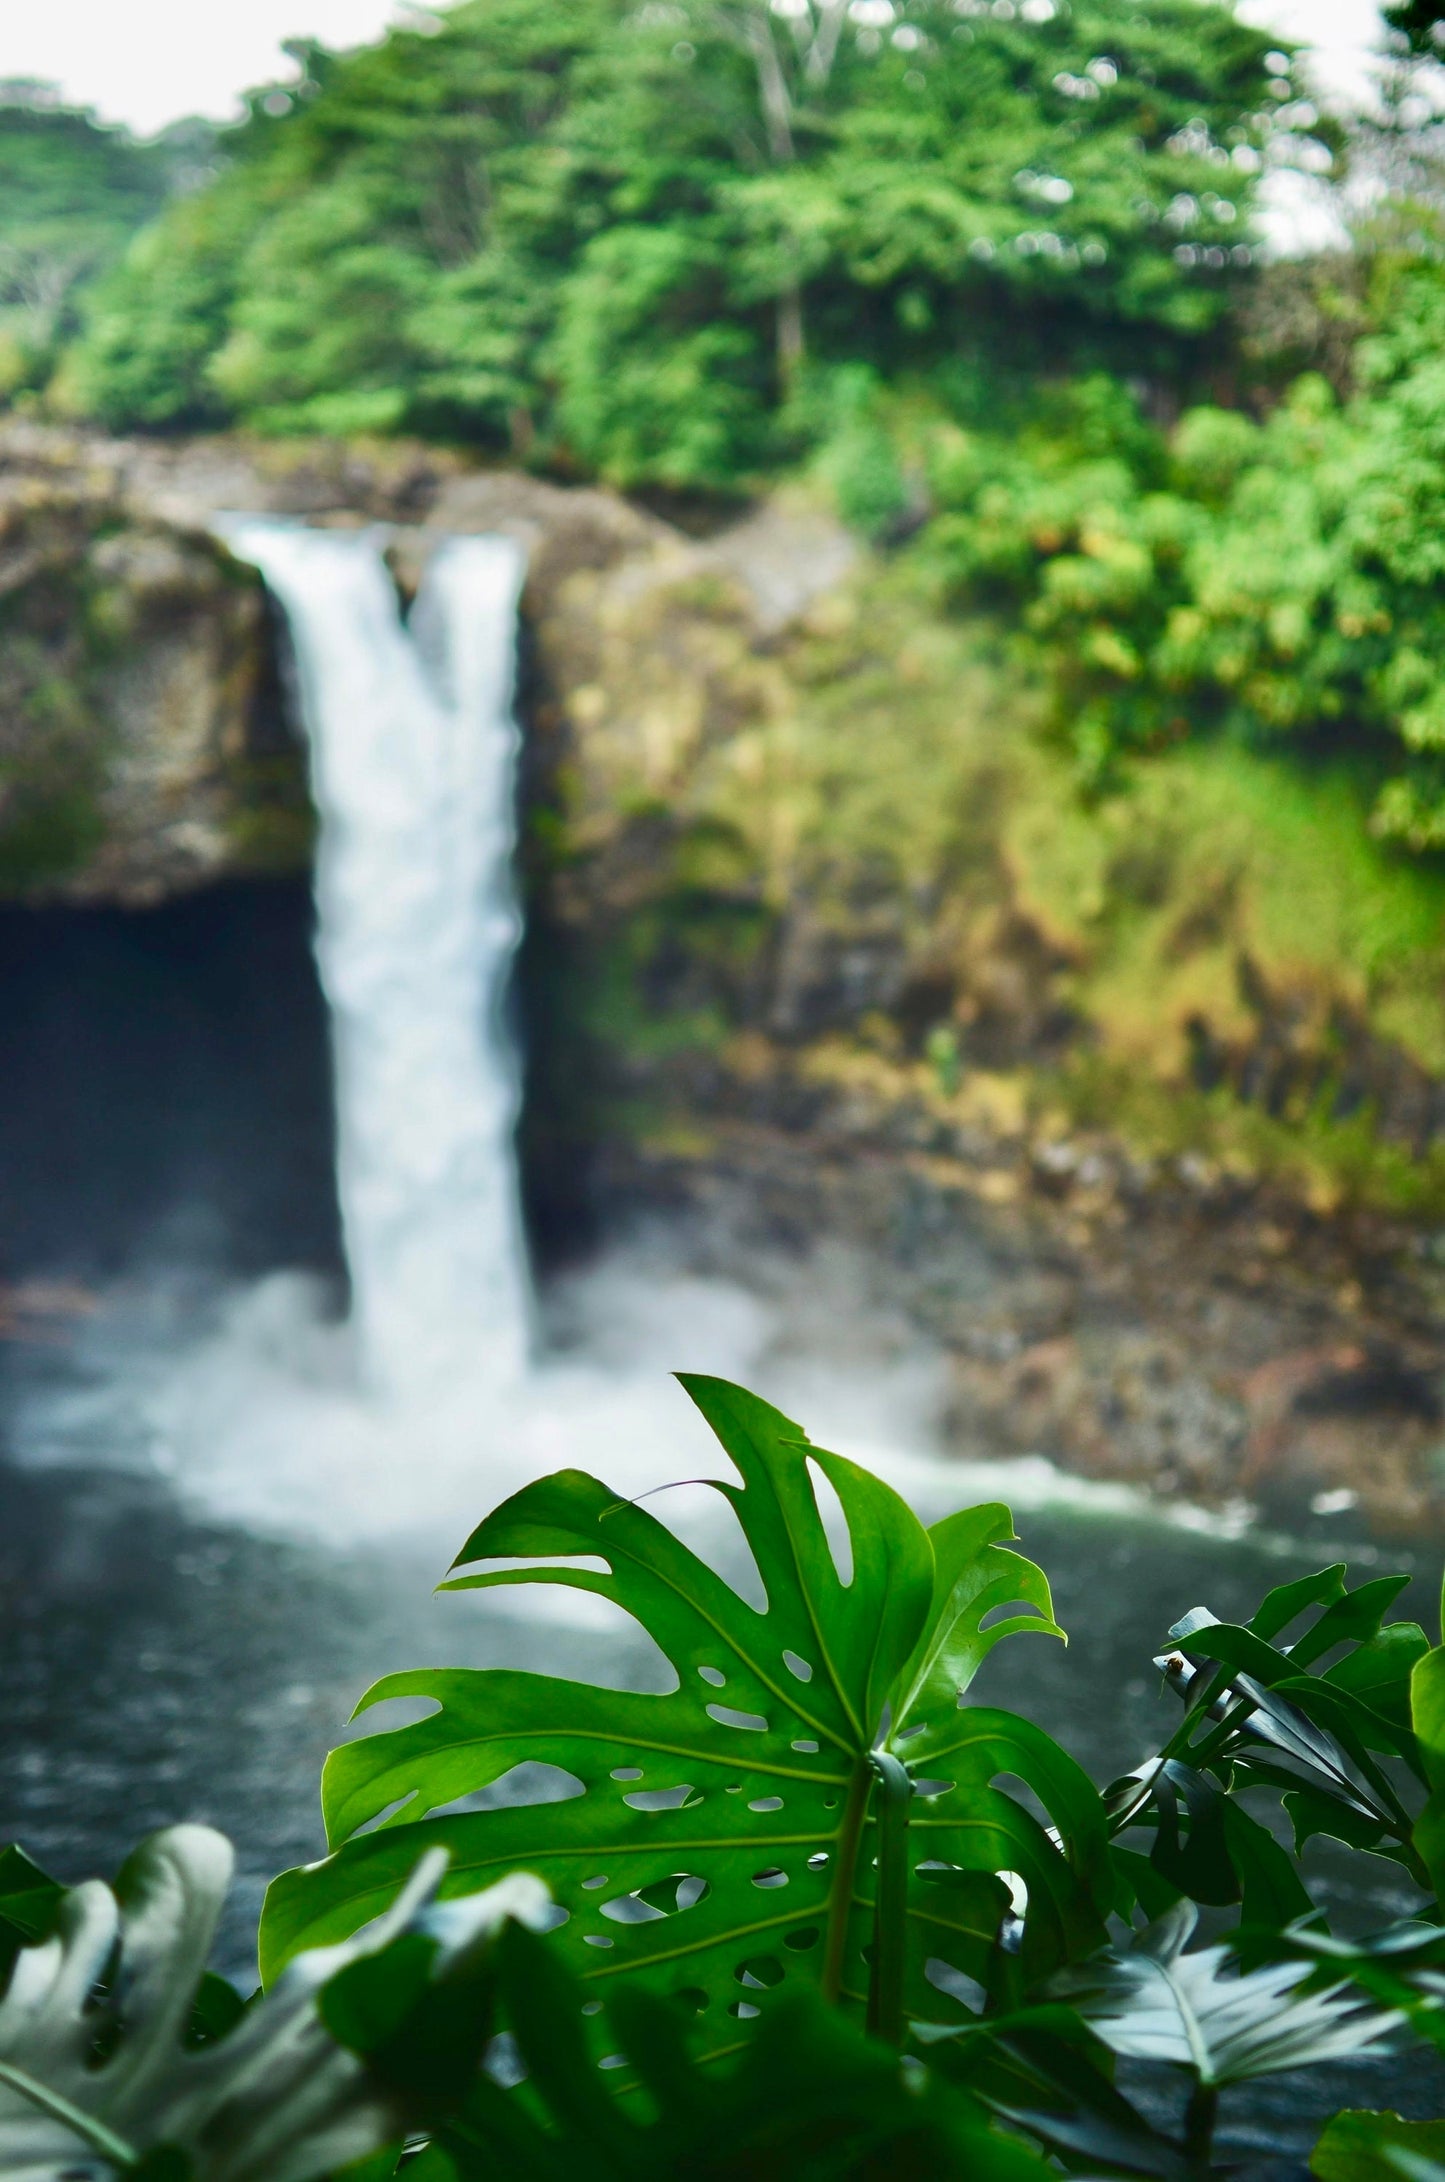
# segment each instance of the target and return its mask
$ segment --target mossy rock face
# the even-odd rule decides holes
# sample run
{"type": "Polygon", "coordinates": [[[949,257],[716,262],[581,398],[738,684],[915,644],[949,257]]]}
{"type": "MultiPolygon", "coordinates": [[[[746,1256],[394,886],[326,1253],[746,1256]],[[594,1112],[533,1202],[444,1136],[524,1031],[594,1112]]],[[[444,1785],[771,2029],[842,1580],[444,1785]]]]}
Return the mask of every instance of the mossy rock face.
{"type": "Polygon", "coordinates": [[[534,589],[528,856],[546,1095],[593,1135],[761,1101],[763,1085],[801,1084],[815,1055],[844,1046],[925,1078],[946,1104],[982,1080],[1013,1083],[1022,1126],[1049,1132],[1110,1126],[1163,1157],[1194,1143],[1234,1167],[1283,1177],[1323,1208],[1356,1200],[1439,1217],[1445,1204],[1445,870],[1399,858],[1369,835],[1369,787],[1343,772],[1221,742],[1178,749],[1142,763],[1106,800],[1086,801],[1002,630],[941,616],[916,564],[865,560],[799,594],[781,623],[722,546],[679,543],[534,589]]]}
{"type": "Polygon", "coordinates": [[[0,478],[0,897],[147,902],[226,875],[306,867],[312,843],[303,754],[284,726],[267,608],[260,584],[212,539],[133,508],[103,489],[31,476],[0,478]]]}

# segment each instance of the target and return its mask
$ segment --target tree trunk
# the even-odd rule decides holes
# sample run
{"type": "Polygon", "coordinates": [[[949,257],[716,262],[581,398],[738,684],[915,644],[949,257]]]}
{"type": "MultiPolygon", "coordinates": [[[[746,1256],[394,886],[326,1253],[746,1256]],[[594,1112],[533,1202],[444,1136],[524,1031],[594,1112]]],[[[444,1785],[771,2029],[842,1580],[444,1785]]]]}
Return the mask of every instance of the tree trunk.
{"type": "Polygon", "coordinates": [[[806,346],[802,289],[795,277],[789,281],[777,298],[777,356],[779,373],[785,389],[790,386],[806,356],[806,346]]]}

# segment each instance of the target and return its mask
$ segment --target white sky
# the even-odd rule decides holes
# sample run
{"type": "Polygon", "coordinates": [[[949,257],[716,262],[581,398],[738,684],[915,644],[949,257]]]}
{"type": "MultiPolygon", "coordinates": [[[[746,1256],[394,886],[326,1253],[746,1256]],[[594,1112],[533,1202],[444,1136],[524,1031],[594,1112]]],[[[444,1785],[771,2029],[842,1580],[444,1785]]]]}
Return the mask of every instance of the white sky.
{"type": "Polygon", "coordinates": [[[37,77],[58,83],[68,101],[95,107],[104,118],[128,123],[142,135],[184,115],[200,113],[220,120],[237,116],[240,91],[294,72],[279,47],[283,37],[314,36],[335,47],[366,43],[405,12],[395,0],[0,0],[0,77],[37,77]]]}
{"type": "MultiPolygon", "coordinates": [[[[279,44],[283,37],[311,35],[337,47],[367,42],[406,11],[401,0],[0,0],[0,77],[31,76],[58,82],[67,98],[147,133],[184,114],[202,113],[218,119],[235,115],[240,90],[290,73],[279,44]]],[[[1346,90],[1359,83],[1377,19],[1375,0],[1244,0],[1242,13],[1263,27],[1276,28],[1318,49],[1319,76],[1333,88],[1346,90]]]]}

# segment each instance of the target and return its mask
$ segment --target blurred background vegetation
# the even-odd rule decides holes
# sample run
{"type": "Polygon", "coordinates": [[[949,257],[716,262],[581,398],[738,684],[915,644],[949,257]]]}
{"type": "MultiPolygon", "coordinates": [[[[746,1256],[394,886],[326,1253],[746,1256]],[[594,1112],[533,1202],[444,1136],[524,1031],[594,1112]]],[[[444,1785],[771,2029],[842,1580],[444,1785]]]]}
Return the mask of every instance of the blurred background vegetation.
{"type": "MultiPolygon", "coordinates": [[[[1434,1075],[1445,1051],[1437,962],[1445,899],[1445,207],[1437,8],[1418,0],[1393,10],[1375,111],[1349,122],[1319,112],[1295,53],[1215,0],[464,0],[346,55],[296,41],[294,80],[253,92],[238,126],[183,123],[143,144],[20,83],[0,93],[0,394],[16,413],[123,432],[422,437],[567,480],[601,479],[703,529],[782,482],[822,496],[891,568],[878,610],[901,635],[952,625],[994,694],[946,739],[954,772],[1022,765],[1038,791],[1011,801],[1013,884],[1080,962],[1105,1045],[1174,1073],[1201,976],[1211,1022],[1248,1006],[1225,992],[1245,956],[1269,983],[1319,979],[1434,1075]],[[1304,256],[1268,248],[1263,205],[1290,172],[1331,203],[1338,243],[1304,256]]],[[[888,846],[902,877],[930,860],[919,794],[937,723],[903,677],[889,680],[890,750],[858,754],[819,825],[833,836],[881,763],[910,789],[888,846]]]]}
{"type": "Polygon", "coordinates": [[[1211,0],[837,0],[470,1],[345,56],[296,43],[297,81],[254,94],[238,128],[182,124],[146,145],[11,84],[0,107],[0,391],[13,402],[118,428],[417,434],[687,503],[744,495],[778,472],[813,467],[849,521],[880,543],[908,541],[943,599],[1009,614],[1046,682],[1086,786],[1100,786],[1127,755],[1207,732],[1349,755],[1376,832],[1425,851],[1445,844],[1445,482],[1445,281],[1428,71],[1433,9],[1396,10],[1426,60],[1399,53],[1379,117],[1351,132],[1317,114],[1288,51],[1211,0]],[[1353,209],[1353,245],[1310,260],[1266,262],[1257,217],[1261,180],[1282,166],[1330,176],[1353,209]]]}

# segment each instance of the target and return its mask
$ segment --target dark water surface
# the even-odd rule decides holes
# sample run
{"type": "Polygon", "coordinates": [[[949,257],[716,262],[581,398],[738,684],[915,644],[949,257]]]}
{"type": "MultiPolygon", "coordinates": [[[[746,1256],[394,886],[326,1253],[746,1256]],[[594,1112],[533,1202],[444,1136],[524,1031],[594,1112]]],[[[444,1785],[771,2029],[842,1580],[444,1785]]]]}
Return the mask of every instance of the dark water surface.
{"type": "MultiPolygon", "coordinates": [[[[616,1684],[648,1684],[651,1647],[518,1616],[487,1594],[436,1599],[429,1588],[441,1571],[394,1552],[346,1554],[264,1540],[186,1512],[163,1483],[106,1469],[28,1471],[0,1464],[0,1840],[15,1838],[65,1879],[112,1871],[138,1836],[169,1821],[207,1820],[236,1840],[240,1875],[223,1937],[223,1968],[246,1978],[264,1885],[273,1872],[321,1852],[317,1774],[361,1690],[378,1674],[407,1665],[511,1663],[616,1684]]],[[[1032,1715],[1103,1781],[1157,1746],[1176,1716],[1149,1662],[1171,1620],[1198,1603],[1229,1619],[1249,1612],[1267,1586],[1339,1556],[1327,1545],[1204,1536],[1157,1521],[1058,1507],[1020,1519],[1024,1547],[1048,1568],[1070,1647],[1027,1638],[999,1648],[979,1694],[1032,1715]]],[[[1325,2069],[1231,2096],[1225,2134],[1252,2171],[1297,2174],[1323,2114],[1341,2104],[1388,2105],[1419,2117],[1445,2111],[1445,2076],[1432,2060],[1325,2069]]],[[[1323,1854],[1315,1874],[1337,1918],[1366,1926],[1402,1913],[1411,1901],[1386,1864],[1333,1864],[1323,1854]]],[[[1434,1566],[1418,1571],[1416,1610],[1428,1619],[1434,1566]]],[[[930,1518],[951,1503],[943,1478],[930,1518]]],[[[1387,1564],[1367,1546],[1364,1574],[1387,1564]]]]}

